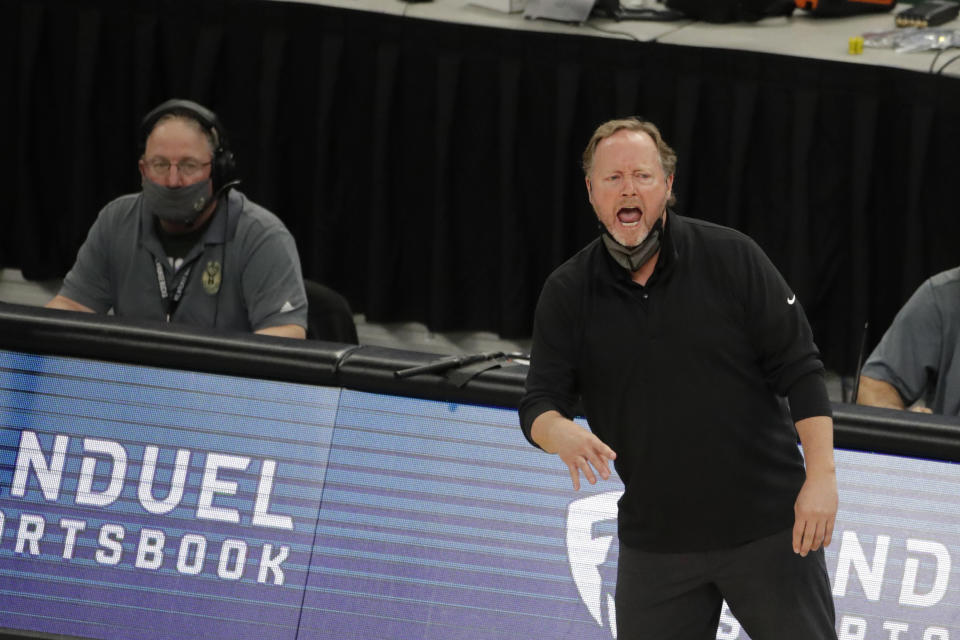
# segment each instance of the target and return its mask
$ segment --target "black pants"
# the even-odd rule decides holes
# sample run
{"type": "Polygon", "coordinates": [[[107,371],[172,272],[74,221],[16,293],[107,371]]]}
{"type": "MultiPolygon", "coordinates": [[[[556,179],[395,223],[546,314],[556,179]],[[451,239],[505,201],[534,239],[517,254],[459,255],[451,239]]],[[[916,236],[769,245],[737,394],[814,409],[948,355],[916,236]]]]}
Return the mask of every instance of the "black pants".
{"type": "Polygon", "coordinates": [[[690,553],[649,553],[620,545],[616,599],[617,640],[716,640],[723,598],[752,640],[836,640],[835,611],[822,549],[803,558],[793,552],[791,529],[732,549],[690,553]]]}

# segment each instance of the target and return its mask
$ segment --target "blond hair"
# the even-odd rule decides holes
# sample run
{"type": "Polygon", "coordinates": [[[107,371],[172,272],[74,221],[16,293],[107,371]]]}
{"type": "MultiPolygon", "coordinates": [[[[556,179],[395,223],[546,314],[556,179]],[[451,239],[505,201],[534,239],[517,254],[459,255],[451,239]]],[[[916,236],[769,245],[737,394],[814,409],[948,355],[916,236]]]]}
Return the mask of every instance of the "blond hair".
{"type": "Polygon", "coordinates": [[[589,176],[592,167],[596,149],[601,141],[621,130],[643,132],[649,135],[656,145],[661,165],[665,175],[670,176],[674,174],[676,168],[677,158],[676,152],[665,142],[657,126],[652,122],[640,120],[634,117],[610,120],[599,125],[593,134],[583,153],[582,160],[582,165],[585,175],[589,176]]]}

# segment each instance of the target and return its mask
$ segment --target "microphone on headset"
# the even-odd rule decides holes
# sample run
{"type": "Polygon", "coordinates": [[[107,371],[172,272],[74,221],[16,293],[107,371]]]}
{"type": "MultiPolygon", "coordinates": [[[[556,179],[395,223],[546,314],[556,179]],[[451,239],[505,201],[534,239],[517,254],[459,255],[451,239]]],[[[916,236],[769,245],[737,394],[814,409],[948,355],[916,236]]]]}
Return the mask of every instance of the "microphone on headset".
{"type": "Polygon", "coordinates": [[[193,208],[199,215],[182,222],[187,226],[192,226],[199,216],[207,207],[210,202],[215,202],[224,193],[229,189],[241,184],[241,179],[233,179],[218,188],[216,192],[212,194],[209,198],[204,197],[199,199],[194,203],[193,208]]]}
{"type": "Polygon", "coordinates": [[[864,325],[858,357],[855,379],[852,391],[851,403],[856,404],[858,398],[861,374],[861,370],[863,365],[863,361],[867,335],[868,324],[868,320],[864,325]]]}
{"type": "Polygon", "coordinates": [[[239,179],[232,179],[223,185],[219,187],[212,197],[212,201],[218,199],[225,191],[238,185],[243,182],[239,179]]]}

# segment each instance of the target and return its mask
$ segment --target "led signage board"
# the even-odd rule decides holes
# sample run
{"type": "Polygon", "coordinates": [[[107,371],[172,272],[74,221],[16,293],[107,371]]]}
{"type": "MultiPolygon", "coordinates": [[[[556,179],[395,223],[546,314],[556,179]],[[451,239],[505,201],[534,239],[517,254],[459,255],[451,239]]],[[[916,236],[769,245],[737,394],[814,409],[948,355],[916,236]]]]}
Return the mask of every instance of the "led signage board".
{"type": "MultiPolygon", "coordinates": [[[[615,638],[616,502],[623,487],[614,479],[573,492],[565,466],[524,441],[513,410],[344,389],[0,351],[0,628],[16,632],[104,639],[183,640],[190,638],[373,639],[615,638]]],[[[842,504],[833,543],[827,553],[841,640],[960,640],[960,464],[841,450],[836,453],[842,504]]],[[[717,638],[731,640],[748,638],[725,607],[717,638]]]]}

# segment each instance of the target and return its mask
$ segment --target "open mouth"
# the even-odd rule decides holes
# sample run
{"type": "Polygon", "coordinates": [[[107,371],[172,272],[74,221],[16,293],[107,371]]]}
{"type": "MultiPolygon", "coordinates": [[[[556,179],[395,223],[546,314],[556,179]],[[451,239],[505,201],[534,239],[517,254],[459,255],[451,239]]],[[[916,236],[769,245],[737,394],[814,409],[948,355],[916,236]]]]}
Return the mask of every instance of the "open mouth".
{"type": "Polygon", "coordinates": [[[617,218],[622,225],[627,226],[633,226],[639,223],[642,217],[642,212],[639,208],[631,207],[626,207],[618,210],[617,213],[617,218]]]}

